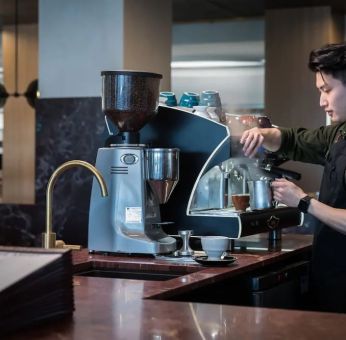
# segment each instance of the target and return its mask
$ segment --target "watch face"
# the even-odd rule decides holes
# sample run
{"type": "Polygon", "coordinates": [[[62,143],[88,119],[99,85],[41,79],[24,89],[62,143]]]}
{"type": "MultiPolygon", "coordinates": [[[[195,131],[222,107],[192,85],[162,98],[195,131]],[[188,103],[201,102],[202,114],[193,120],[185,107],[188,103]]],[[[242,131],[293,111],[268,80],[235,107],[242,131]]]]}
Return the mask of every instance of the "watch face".
{"type": "Polygon", "coordinates": [[[304,197],[299,201],[298,208],[299,210],[305,213],[307,213],[308,208],[310,204],[311,197],[310,196],[306,196],[304,197]]]}

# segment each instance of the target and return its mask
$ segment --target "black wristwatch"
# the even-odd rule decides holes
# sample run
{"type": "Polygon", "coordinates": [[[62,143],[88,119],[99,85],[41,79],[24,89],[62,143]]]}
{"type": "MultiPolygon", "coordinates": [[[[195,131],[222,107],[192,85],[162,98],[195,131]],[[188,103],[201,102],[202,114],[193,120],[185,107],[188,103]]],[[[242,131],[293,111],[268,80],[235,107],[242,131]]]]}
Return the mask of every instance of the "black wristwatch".
{"type": "Polygon", "coordinates": [[[310,205],[310,200],[311,202],[312,197],[311,197],[307,195],[307,196],[304,197],[300,199],[298,206],[298,208],[301,212],[306,213],[307,213],[308,209],[310,205]]]}

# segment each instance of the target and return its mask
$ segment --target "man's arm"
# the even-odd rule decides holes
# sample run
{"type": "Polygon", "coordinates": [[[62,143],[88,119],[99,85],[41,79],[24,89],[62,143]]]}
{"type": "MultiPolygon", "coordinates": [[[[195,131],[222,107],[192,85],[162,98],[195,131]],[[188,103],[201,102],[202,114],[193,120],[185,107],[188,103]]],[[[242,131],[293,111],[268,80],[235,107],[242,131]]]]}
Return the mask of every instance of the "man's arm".
{"type": "Polygon", "coordinates": [[[239,143],[243,144],[243,149],[245,156],[253,157],[257,152],[259,147],[262,146],[269,151],[274,152],[279,150],[281,144],[282,136],[281,131],[276,128],[256,128],[258,127],[244,131],[239,143]]]}
{"type": "Polygon", "coordinates": [[[334,208],[320,202],[315,199],[310,200],[310,205],[307,212],[314,216],[322,222],[327,225],[339,232],[346,235],[346,209],[334,208]]]}
{"type": "MultiPolygon", "coordinates": [[[[342,209],[334,208],[322,203],[315,199],[311,199],[309,207],[308,212],[322,222],[327,225],[341,233],[346,234],[346,209],[342,209]]],[[[275,200],[279,202],[283,203],[291,207],[297,207],[300,199],[307,195],[303,190],[292,182],[282,178],[272,181],[272,187],[275,200]]]]}

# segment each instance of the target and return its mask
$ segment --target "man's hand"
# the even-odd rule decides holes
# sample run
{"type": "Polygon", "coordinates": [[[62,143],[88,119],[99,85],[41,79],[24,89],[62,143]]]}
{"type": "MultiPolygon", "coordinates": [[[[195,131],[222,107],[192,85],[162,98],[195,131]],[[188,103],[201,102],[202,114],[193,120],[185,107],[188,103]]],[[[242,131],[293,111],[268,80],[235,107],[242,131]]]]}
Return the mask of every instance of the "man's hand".
{"type": "Polygon", "coordinates": [[[251,129],[244,131],[240,140],[240,143],[244,145],[243,146],[244,155],[250,157],[250,158],[254,157],[257,152],[259,148],[262,144],[264,140],[262,133],[260,128],[255,127],[251,129]]]}
{"type": "Polygon", "coordinates": [[[275,200],[286,205],[290,207],[297,207],[299,202],[301,198],[302,198],[307,195],[306,194],[303,190],[292,182],[287,180],[283,178],[279,178],[272,182],[273,196],[275,200]]]}
{"type": "Polygon", "coordinates": [[[281,131],[276,128],[260,128],[256,127],[251,129],[244,131],[240,140],[240,143],[243,144],[243,149],[245,156],[251,157],[255,156],[259,148],[263,145],[264,148],[270,151],[274,152],[279,150],[281,143],[281,131]]]}

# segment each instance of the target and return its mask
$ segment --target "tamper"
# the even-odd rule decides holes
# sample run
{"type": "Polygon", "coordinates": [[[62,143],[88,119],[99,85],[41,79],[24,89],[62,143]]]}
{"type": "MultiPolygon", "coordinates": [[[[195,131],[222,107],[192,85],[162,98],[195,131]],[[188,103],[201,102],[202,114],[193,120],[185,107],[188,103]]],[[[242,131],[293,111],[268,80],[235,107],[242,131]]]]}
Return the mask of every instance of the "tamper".
{"type": "Polygon", "coordinates": [[[182,230],[178,231],[179,236],[181,237],[183,242],[182,247],[175,253],[179,256],[191,256],[195,253],[194,252],[189,246],[189,241],[190,237],[192,234],[192,230],[182,230]]]}

